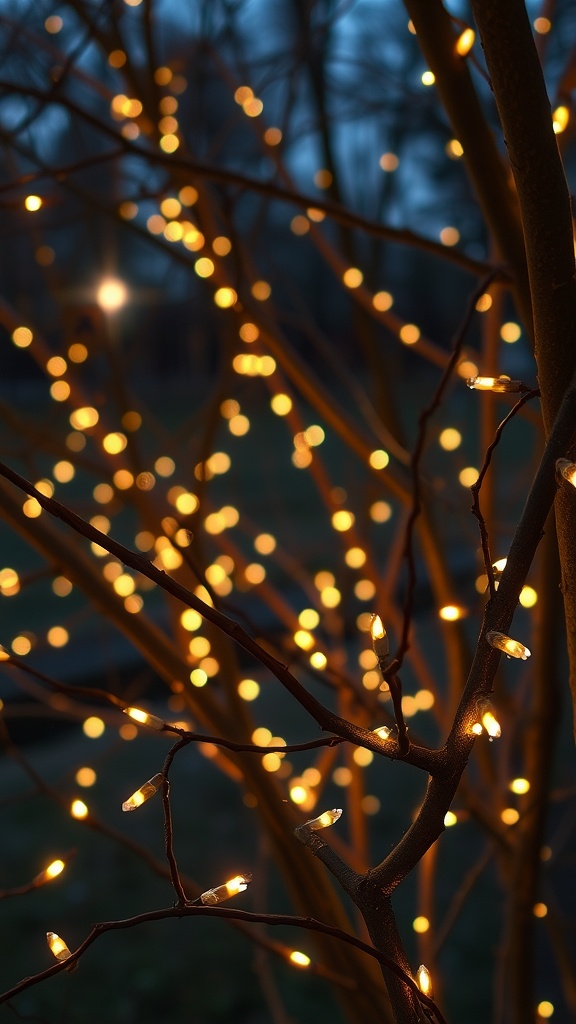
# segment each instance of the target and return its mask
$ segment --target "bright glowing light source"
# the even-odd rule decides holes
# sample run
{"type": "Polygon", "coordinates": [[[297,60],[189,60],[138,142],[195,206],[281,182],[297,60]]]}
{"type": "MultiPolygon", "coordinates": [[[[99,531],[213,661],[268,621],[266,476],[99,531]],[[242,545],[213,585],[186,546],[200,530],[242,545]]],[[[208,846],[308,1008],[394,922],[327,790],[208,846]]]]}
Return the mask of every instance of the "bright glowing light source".
{"type": "Polygon", "coordinates": [[[417,916],[413,921],[412,925],[415,932],[422,934],[428,931],[430,926],[430,923],[428,918],[424,916],[417,916]]]}
{"type": "Polygon", "coordinates": [[[382,170],[389,173],[395,172],[399,165],[399,158],[394,152],[387,152],[382,154],[379,160],[379,164],[382,170]]]}
{"type": "Polygon", "coordinates": [[[439,441],[440,445],[444,450],[449,451],[457,449],[460,445],[462,441],[462,435],[457,429],[449,427],[444,429],[439,436],[439,441]]]}
{"type": "Polygon", "coordinates": [[[36,195],[30,195],[25,198],[24,204],[26,209],[30,212],[34,212],[38,211],[41,207],[43,202],[41,197],[36,195]]]}
{"type": "Polygon", "coordinates": [[[380,738],[385,740],[389,738],[392,732],[391,728],[387,726],[380,726],[372,731],[380,737],[380,738]]]}
{"type": "Polygon", "coordinates": [[[458,159],[462,156],[464,151],[462,146],[460,142],[455,139],[451,139],[446,145],[445,149],[448,156],[452,159],[458,159]]]}
{"type": "Polygon", "coordinates": [[[214,293],[214,301],[217,306],[221,308],[229,308],[235,305],[238,297],[236,291],[229,287],[221,287],[214,293]]]}
{"type": "Polygon", "coordinates": [[[250,117],[257,117],[262,113],[263,107],[263,102],[255,96],[247,99],[242,103],[243,112],[250,117]]]}
{"type": "Polygon", "coordinates": [[[554,1005],[550,1001],[544,1000],[539,1003],[537,1007],[537,1011],[540,1017],[547,1019],[553,1015],[554,1011],[554,1005]]]}
{"type": "Polygon", "coordinates": [[[450,827],[454,826],[457,822],[457,816],[453,811],[448,811],[444,818],[444,823],[445,827],[450,827]]]}
{"type": "Polygon", "coordinates": [[[507,825],[513,825],[518,821],[520,816],[518,811],[514,808],[504,808],[502,811],[500,816],[503,823],[507,825]]]}
{"type": "Polygon", "coordinates": [[[439,616],[445,621],[455,621],[461,618],[463,614],[463,609],[455,605],[446,605],[439,609],[439,616]]]}
{"type": "Polygon", "coordinates": [[[84,733],[88,738],[97,739],[105,732],[105,724],[103,720],[96,716],[89,716],[84,722],[82,727],[84,733]]]}
{"type": "Polygon", "coordinates": [[[530,783],[527,779],[519,777],[512,780],[509,785],[509,789],[516,794],[525,794],[529,791],[530,787],[530,783]]]}
{"type": "Polygon", "coordinates": [[[475,31],[468,26],[460,35],[456,41],[455,50],[459,56],[466,56],[473,47],[475,39],[475,31]]]}
{"type": "Polygon", "coordinates": [[[325,654],[320,651],[314,651],[311,655],[309,660],[312,667],[318,670],[322,670],[326,668],[327,662],[327,658],[325,654]]]}
{"type": "Polygon", "coordinates": [[[372,751],[362,747],[358,747],[354,750],[353,757],[354,762],[361,767],[365,767],[373,761],[374,755],[372,751]]]}
{"type": "Polygon", "coordinates": [[[94,407],[80,407],[72,412],[69,418],[70,425],[76,430],[86,430],[96,425],[99,419],[99,413],[94,407]]]}
{"type": "Polygon", "coordinates": [[[481,716],[481,724],[488,734],[490,739],[501,737],[501,728],[499,723],[491,710],[486,709],[481,716]]]}
{"type": "Polygon", "coordinates": [[[383,469],[388,465],[390,460],[388,453],[384,450],[380,449],[372,452],[369,457],[369,463],[371,467],[378,470],[383,469]]]}
{"type": "Polygon", "coordinates": [[[89,815],[89,810],[87,806],[83,801],[79,799],[75,799],[72,803],[70,808],[70,812],[73,817],[79,820],[85,819],[89,815]]]}
{"type": "Polygon", "coordinates": [[[493,647],[502,651],[509,656],[517,659],[526,660],[531,654],[530,650],[521,643],[498,631],[489,631],[486,635],[487,642],[493,647]]]}
{"type": "Polygon", "coordinates": [[[497,392],[517,392],[521,390],[522,385],[521,381],[512,379],[506,376],[493,377],[481,376],[474,376],[466,379],[466,383],[469,388],[479,390],[497,392]]]}
{"type": "Polygon", "coordinates": [[[163,781],[163,777],[162,773],[157,773],[130,796],[127,800],[122,803],[122,811],[127,812],[135,810],[154,795],[162,785],[163,781]]]}
{"type": "Polygon", "coordinates": [[[400,330],[399,335],[400,339],[404,344],[409,345],[415,344],[419,339],[421,335],[420,329],[414,324],[404,324],[400,330]]]}
{"type": "Polygon", "coordinates": [[[178,196],[180,201],[184,206],[191,207],[198,201],[198,191],[192,186],[185,186],[179,191],[178,196]]]}
{"type": "Polygon", "coordinates": [[[461,485],[470,488],[477,480],[480,472],[474,467],[466,467],[460,471],[458,478],[461,485]]]}
{"type": "Polygon", "coordinates": [[[47,640],[50,646],[57,648],[63,647],[68,643],[69,637],[68,631],[63,626],[54,626],[47,632],[47,640]]]}
{"type": "Polygon", "coordinates": [[[538,918],[542,918],[546,916],[548,912],[548,908],[546,904],[541,902],[539,902],[534,905],[533,910],[533,914],[538,918]]]}
{"type": "Polygon", "coordinates": [[[302,968],[306,968],[311,964],[311,959],[304,953],[300,951],[296,950],[289,953],[289,960],[295,965],[302,968]]]}
{"type": "Polygon", "coordinates": [[[125,469],[121,469],[114,472],[112,479],[115,487],[119,490],[126,490],[133,486],[134,482],[134,477],[132,473],[125,469]]]}
{"type": "Polygon", "coordinates": [[[552,24],[549,18],[543,17],[537,17],[534,21],[534,27],[535,31],[539,34],[546,34],[551,31],[552,24]]]}
{"type": "Polygon", "coordinates": [[[481,735],[483,730],[482,724],[477,722],[473,724],[471,728],[471,732],[475,735],[481,735]]]}
{"type": "Polygon", "coordinates": [[[200,897],[201,902],[206,905],[215,905],[236,895],[241,892],[246,890],[252,879],[250,873],[237,876],[226,883],[202,893],[200,897]]]}
{"type": "Polygon", "coordinates": [[[190,680],[193,685],[198,688],[201,688],[207,684],[208,678],[207,673],[202,669],[198,668],[191,671],[190,676],[190,680]]]}
{"type": "Polygon", "coordinates": [[[167,153],[172,153],[176,151],[181,143],[175,134],[169,133],[162,136],[162,137],[159,141],[159,145],[162,150],[167,153]]]}
{"type": "Polygon", "coordinates": [[[68,367],[67,361],[60,355],[51,355],[47,362],[46,369],[51,377],[61,377],[61,375],[66,374],[68,367]]]}
{"type": "Polygon", "coordinates": [[[537,603],[538,597],[536,590],[532,586],[524,585],[519,597],[519,601],[522,606],[526,608],[531,608],[537,603]]]}
{"type": "Polygon", "coordinates": [[[125,707],[122,711],[139,724],[145,725],[158,731],[163,731],[165,724],[165,722],[157,716],[150,714],[142,709],[133,707],[125,707]]]}
{"type": "Polygon", "coordinates": [[[54,932],[50,931],[46,933],[46,937],[48,945],[55,958],[60,961],[68,960],[72,954],[64,940],[54,932]]]}
{"type": "Polygon", "coordinates": [[[314,831],[318,831],[324,828],[332,826],[342,815],[342,808],[333,808],[335,809],[328,810],[316,817],[305,822],[305,826],[314,831]]]}
{"type": "Polygon", "coordinates": [[[353,777],[351,770],[347,767],[343,766],[336,768],[332,775],[333,782],[338,786],[344,788],[350,785],[353,777]]]}
{"type": "Polygon", "coordinates": [[[487,293],[483,293],[479,298],[476,303],[475,309],[480,312],[485,312],[490,309],[493,303],[492,297],[487,293]]]}
{"type": "Polygon", "coordinates": [[[375,293],[372,299],[372,303],[375,309],[380,312],[384,312],[391,308],[393,304],[393,297],[388,291],[380,291],[375,293]]]}
{"type": "Polygon", "coordinates": [[[254,541],[254,546],[257,552],[262,555],[269,555],[275,550],[277,541],[272,534],[262,533],[257,536],[254,541]]]}
{"type": "Polygon", "coordinates": [[[69,398],[71,390],[70,386],[66,381],[58,380],[53,383],[50,388],[50,396],[56,401],[65,401],[69,398]]]}
{"type": "Polygon", "coordinates": [[[32,642],[29,636],[21,635],[17,635],[13,640],[11,644],[12,651],[19,656],[24,656],[28,654],[32,647],[32,642]]]}
{"type": "Polygon", "coordinates": [[[553,118],[553,129],[555,134],[560,134],[566,130],[570,117],[570,111],[568,107],[564,105],[559,105],[554,111],[552,116],[553,118]]]}
{"type": "Polygon", "coordinates": [[[201,257],[194,263],[194,268],[197,275],[202,278],[208,278],[214,273],[215,267],[214,263],[209,257],[201,257]]]}
{"type": "Polygon", "coordinates": [[[355,521],[355,517],[353,513],[347,510],[341,509],[332,514],[331,520],[333,528],[337,531],[341,532],[345,532],[353,526],[355,521]]]}
{"type": "Polygon", "coordinates": [[[127,59],[126,54],[123,50],[112,50],[108,57],[108,62],[111,67],[118,68],[122,67],[126,62],[127,59]]]}
{"type": "Polygon", "coordinates": [[[514,322],[508,322],[503,324],[500,330],[500,335],[503,340],[508,343],[515,343],[521,337],[521,330],[520,325],[514,322]]]}
{"type": "Polygon", "coordinates": [[[176,509],[183,515],[190,515],[198,509],[199,505],[199,501],[195,494],[189,492],[185,492],[180,494],[176,497],[175,504],[176,509]]]}
{"type": "Polygon", "coordinates": [[[96,300],[104,312],[111,313],[116,312],[126,304],[128,297],[128,290],[125,284],[121,280],[114,278],[107,278],[99,285],[96,295],[96,300]]]}
{"type": "Polygon", "coordinates": [[[18,574],[16,571],[8,567],[6,567],[0,571],[0,591],[4,597],[12,596],[18,593],[20,589],[20,582],[18,574]]]}
{"type": "Polygon", "coordinates": [[[320,599],[323,605],[328,608],[334,608],[338,606],[341,600],[341,593],[339,589],[333,586],[327,586],[322,589],[320,593],[320,599]]]}
{"type": "Polygon", "coordinates": [[[417,971],[417,982],[421,992],[427,996],[432,997],[432,990],[431,977],[429,972],[425,965],[420,965],[417,971]]]}
{"type": "Polygon", "coordinates": [[[299,629],[294,634],[293,639],[297,646],[304,650],[309,650],[314,646],[315,640],[311,633],[304,629],[299,629]]]}
{"type": "Polygon", "coordinates": [[[73,464],[66,460],[62,460],[54,465],[52,472],[57,482],[62,483],[66,483],[73,479],[75,472],[75,468],[73,464]]]}
{"type": "Polygon", "coordinates": [[[280,393],[273,396],[270,402],[272,410],[277,416],[286,416],[291,410],[293,405],[292,400],[288,395],[280,393]]]}
{"type": "Polygon", "coordinates": [[[435,76],[432,71],[428,70],[422,74],[421,79],[423,85],[428,86],[432,86],[435,82],[435,76]]]}
{"type": "Polygon", "coordinates": [[[576,487],[576,464],[565,458],[561,458],[556,461],[556,474],[561,477],[573,486],[576,487]]]}
{"type": "Polygon", "coordinates": [[[318,624],[320,620],[319,614],[315,609],[307,608],[301,611],[298,617],[299,623],[303,629],[307,630],[314,629],[318,624]]]}
{"type": "Polygon", "coordinates": [[[58,858],[48,865],[46,869],[38,874],[34,879],[34,885],[39,886],[44,884],[52,880],[56,877],[61,874],[65,867],[65,862],[58,858]]]}
{"type": "Polygon", "coordinates": [[[365,564],[367,556],[365,551],[359,547],[352,547],[345,553],[345,563],[351,568],[360,568],[365,564]]]}
{"type": "Polygon", "coordinates": [[[33,333],[28,327],[20,326],[13,331],[12,336],[13,343],[18,347],[23,348],[27,348],[31,343],[33,339],[33,333]]]}
{"type": "Polygon", "coordinates": [[[246,701],[252,701],[256,699],[260,692],[260,686],[255,680],[249,679],[242,679],[238,685],[238,692],[241,698],[246,701]]]}
{"type": "Polygon", "coordinates": [[[308,788],[299,781],[301,780],[295,780],[291,783],[289,791],[291,800],[298,805],[304,805],[309,799],[310,794],[308,788]]]}
{"type": "Polygon", "coordinates": [[[357,288],[363,283],[363,274],[361,270],[352,266],[344,272],[342,278],[343,282],[348,288],[353,289],[357,288]]]}

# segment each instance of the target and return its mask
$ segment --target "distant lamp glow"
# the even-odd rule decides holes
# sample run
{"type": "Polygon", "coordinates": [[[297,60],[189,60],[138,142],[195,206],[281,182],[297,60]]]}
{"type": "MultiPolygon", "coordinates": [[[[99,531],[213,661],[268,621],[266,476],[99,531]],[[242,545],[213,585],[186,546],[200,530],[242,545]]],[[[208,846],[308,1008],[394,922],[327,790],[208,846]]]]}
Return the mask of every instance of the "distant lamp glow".
{"type": "Polygon", "coordinates": [[[105,278],[97,289],[96,298],[98,305],[107,313],[112,313],[117,311],[126,304],[128,297],[128,290],[125,284],[120,280],[116,278],[105,278]]]}
{"type": "Polygon", "coordinates": [[[319,816],[304,823],[306,827],[314,831],[318,831],[334,824],[342,816],[342,809],[336,808],[324,812],[319,816]]]}
{"type": "Polygon", "coordinates": [[[561,458],[556,461],[556,469],[557,475],[576,487],[576,464],[568,459],[561,458]]]}
{"type": "Polygon", "coordinates": [[[302,968],[306,968],[311,964],[311,959],[304,953],[297,950],[293,950],[289,955],[289,960],[295,965],[302,968]]]}
{"type": "Polygon", "coordinates": [[[530,650],[521,643],[498,631],[489,631],[486,635],[486,640],[491,646],[504,652],[507,656],[522,660],[526,660],[531,654],[530,650]]]}
{"type": "Polygon", "coordinates": [[[122,811],[127,812],[135,810],[154,795],[158,791],[161,786],[163,781],[163,777],[162,773],[157,773],[130,796],[127,800],[122,803],[122,811]]]}
{"type": "Polygon", "coordinates": [[[389,653],[389,642],[386,630],[379,615],[375,614],[372,619],[370,626],[370,632],[372,640],[372,644],[374,652],[379,660],[387,657],[389,653]]]}
{"type": "Polygon", "coordinates": [[[69,959],[72,954],[64,940],[54,932],[48,931],[46,935],[47,942],[50,949],[56,959],[62,961],[69,959]]]}
{"type": "Polygon", "coordinates": [[[417,982],[421,992],[431,998],[433,998],[433,994],[430,974],[425,965],[420,965],[417,972],[417,982]]]}
{"type": "Polygon", "coordinates": [[[214,905],[222,902],[241,892],[246,890],[252,879],[252,874],[244,874],[236,876],[229,881],[219,886],[202,893],[200,897],[202,904],[209,905],[214,905]]]}
{"type": "Polygon", "coordinates": [[[142,709],[133,707],[128,707],[121,710],[139,724],[145,725],[158,731],[162,731],[164,728],[166,723],[157,716],[150,714],[142,709]]]}
{"type": "Polygon", "coordinates": [[[476,376],[467,378],[466,383],[470,389],[496,392],[519,392],[522,387],[522,382],[518,380],[514,380],[504,376],[493,377],[485,376],[476,376]]]}
{"type": "Polygon", "coordinates": [[[30,195],[25,198],[24,204],[26,209],[30,212],[35,212],[39,210],[42,206],[42,197],[35,195],[30,195]]]}
{"type": "Polygon", "coordinates": [[[553,129],[555,134],[560,134],[566,130],[570,117],[570,111],[568,107],[564,105],[559,105],[554,111],[552,116],[553,118],[553,129]]]}

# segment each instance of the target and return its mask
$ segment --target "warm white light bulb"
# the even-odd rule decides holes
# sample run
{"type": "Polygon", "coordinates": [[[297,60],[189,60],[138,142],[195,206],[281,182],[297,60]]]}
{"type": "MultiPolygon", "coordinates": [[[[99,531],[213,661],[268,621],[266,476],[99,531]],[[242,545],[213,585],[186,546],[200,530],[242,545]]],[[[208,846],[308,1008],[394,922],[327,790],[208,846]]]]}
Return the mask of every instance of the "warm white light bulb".
{"type": "Polygon", "coordinates": [[[154,795],[162,785],[163,779],[162,773],[158,773],[146,782],[125,801],[122,804],[122,810],[126,812],[135,810],[154,795]]]}
{"type": "Polygon", "coordinates": [[[417,972],[417,981],[421,992],[426,995],[432,998],[433,993],[432,992],[431,977],[429,972],[425,965],[420,965],[417,972]]]}
{"type": "Polygon", "coordinates": [[[556,473],[573,486],[576,487],[576,464],[567,459],[561,458],[556,461],[556,473]]]}
{"type": "Polygon", "coordinates": [[[128,290],[125,284],[121,280],[114,278],[105,278],[97,289],[96,298],[99,306],[107,313],[112,313],[117,311],[124,306],[128,298],[128,290]]]}
{"type": "Polygon", "coordinates": [[[504,376],[493,377],[487,376],[476,376],[467,378],[466,383],[469,388],[475,390],[488,391],[497,393],[512,392],[519,392],[522,387],[522,382],[518,380],[514,380],[504,376]]]}
{"type": "Polygon", "coordinates": [[[124,713],[130,717],[139,724],[145,725],[161,732],[164,728],[166,723],[157,716],[150,714],[142,709],[133,707],[127,707],[122,709],[124,713]]]}
{"type": "Polygon", "coordinates": [[[71,956],[71,952],[63,939],[54,932],[49,931],[46,934],[48,945],[55,958],[60,961],[66,960],[71,956]]]}
{"type": "Polygon", "coordinates": [[[509,656],[517,659],[526,660],[531,656],[531,652],[526,646],[519,642],[498,631],[489,631],[486,635],[487,642],[493,647],[500,650],[509,656]]]}
{"type": "Polygon", "coordinates": [[[304,823],[307,827],[314,831],[317,831],[330,826],[334,824],[342,815],[342,809],[338,808],[325,811],[317,817],[304,823]]]}
{"type": "Polygon", "coordinates": [[[379,660],[386,658],[389,653],[389,642],[386,630],[379,615],[375,614],[372,619],[370,626],[370,631],[373,649],[379,660]]]}
{"type": "Polygon", "coordinates": [[[243,874],[237,876],[225,883],[219,886],[202,893],[200,897],[201,902],[206,905],[214,905],[222,902],[241,892],[246,890],[252,879],[252,874],[243,874]]]}

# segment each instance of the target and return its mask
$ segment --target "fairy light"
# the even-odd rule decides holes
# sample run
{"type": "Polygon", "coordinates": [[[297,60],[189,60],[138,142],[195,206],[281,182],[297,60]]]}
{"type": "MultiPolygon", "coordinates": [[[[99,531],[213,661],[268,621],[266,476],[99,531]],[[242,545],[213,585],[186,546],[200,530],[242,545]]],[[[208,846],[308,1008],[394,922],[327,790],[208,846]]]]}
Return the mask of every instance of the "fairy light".
{"type": "Polygon", "coordinates": [[[520,777],[512,780],[509,785],[509,789],[514,793],[518,795],[522,795],[527,793],[530,789],[530,784],[529,780],[520,777]]]}
{"type": "Polygon", "coordinates": [[[467,55],[473,47],[475,39],[475,34],[474,30],[467,26],[456,41],[455,50],[458,55],[463,57],[467,55]]]}
{"type": "Polygon", "coordinates": [[[142,709],[134,707],[125,707],[122,711],[140,725],[147,725],[147,726],[158,731],[162,731],[166,727],[166,723],[156,715],[150,714],[142,709]]]}
{"type": "Polygon", "coordinates": [[[557,475],[561,477],[573,486],[576,487],[576,464],[568,459],[561,458],[556,461],[556,469],[557,475]]]}
{"type": "Polygon", "coordinates": [[[34,886],[40,886],[52,880],[62,873],[65,867],[65,862],[61,859],[56,859],[47,866],[46,869],[41,872],[34,878],[33,883],[34,886]]]}
{"type": "Polygon", "coordinates": [[[305,968],[309,967],[311,963],[311,959],[304,953],[298,950],[293,950],[289,955],[289,960],[295,965],[301,968],[305,968]]]}
{"type": "Polygon", "coordinates": [[[570,111],[568,107],[564,105],[559,105],[554,111],[552,116],[553,120],[553,129],[555,134],[560,134],[566,130],[570,117],[570,111]]]}
{"type": "Polygon", "coordinates": [[[163,777],[162,773],[157,773],[130,796],[127,800],[122,803],[122,811],[127,812],[134,811],[153,796],[157,792],[161,786],[163,781],[163,777]]]}
{"type": "Polygon", "coordinates": [[[392,733],[392,729],[387,726],[380,726],[372,731],[382,739],[388,739],[392,733]]]}
{"type": "Polygon", "coordinates": [[[448,811],[444,818],[444,825],[446,828],[453,827],[457,823],[458,819],[456,813],[452,811],[448,811]]]}
{"type": "Polygon", "coordinates": [[[430,973],[424,964],[419,966],[417,973],[417,981],[420,991],[432,999],[433,995],[430,973]]]}
{"type": "Polygon", "coordinates": [[[519,392],[522,387],[522,381],[511,379],[506,376],[502,375],[497,377],[483,376],[476,376],[467,378],[466,383],[470,389],[488,391],[499,393],[519,392]]]}
{"type": "Polygon", "coordinates": [[[57,960],[62,961],[69,959],[72,954],[65,941],[58,935],[55,932],[49,931],[46,934],[47,943],[52,953],[57,960]]]}
{"type": "Polygon", "coordinates": [[[332,826],[342,815],[342,808],[333,808],[335,809],[328,810],[316,817],[305,822],[303,825],[313,831],[318,831],[324,828],[332,826]]]}
{"type": "Polygon", "coordinates": [[[389,642],[386,630],[379,615],[375,614],[372,619],[370,626],[370,631],[373,650],[380,662],[387,657],[389,653],[389,642]]]}
{"type": "Polygon", "coordinates": [[[246,890],[252,879],[252,874],[242,874],[217,887],[208,890],[200,895],[200,902],[205,905],[215,905],[224,901],[246,890]]]}
{"type": "Polygon", "coordinates": [[[519,642],[498,631],[489,631],[486,635],[486,639],[489,645],[496,649],[500,650],[508,656],[517,659],[526,660],[532,654],[526,646],[519,642]]]}
{"type": "Polygon", "coordinates": [[[476,735],[480,735],[484,729],[488,735],[490,741],[501,736],[501,727],[494,713],[494,709],[489,701],[486,700],[481,702],[478,709],[478,720],[472,725],[472,732],[476,735]]]}

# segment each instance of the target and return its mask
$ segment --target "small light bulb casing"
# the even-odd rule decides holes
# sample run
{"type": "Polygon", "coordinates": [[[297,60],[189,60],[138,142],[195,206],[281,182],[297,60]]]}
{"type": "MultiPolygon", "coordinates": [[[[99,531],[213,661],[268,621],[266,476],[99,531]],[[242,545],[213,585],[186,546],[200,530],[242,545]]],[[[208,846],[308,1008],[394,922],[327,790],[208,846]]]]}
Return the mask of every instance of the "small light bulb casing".
{"type": "Polygon", "coordinates": [[[384,725],[376,728],[377,729],[371,730],[382,739],[388,739],[392,732],[392,728],[388,726],[384,725]]]}
{"type": "Polygon", "coordinates": [[[162,773],[157,773],[130,796],[127,800],[122,803],[122,811],[127,812],[136,810],[140,806],[148,800],[159,790],[162,785],[163,779],[162,773]]]}
{"type": "Polygon", "coordinates": [[[425,965],[420,965],[417,971],[417,981],[419,989],[422,993],[430,998],[433,998],[433,993],[430,973],[425,965]]]}
{"type": "Polygon", "coordinates": [[[316,817],[305,822],[303,827],[307,827],[313,831],[318,831],[334,824],[342,816],[342,809],[338,808],[325,811],[317,817],[316,817]]]}
{"type": "Polygon", "coordinates": [[[65,868],[65,861],[58,859],[51,862],[44,871],[40,872],[33,880],[33,885],[36,887],[43,885],[57,877],[65,868]]]}
{"type": "Polygon", "coordinates": [[[511,379],[505,376],[492,377],[488,376],[474,376],[476,377],[467,378],[466,383],[469,388],[475,390],[488,391],[498,393],[507,393],[520,392],[522,389],[522,381],[511,379]]]}
{"type": "Polygon", "coordinates": [[[487,734],[490,741],[501,736],[501,727],[495,715],[493,705],[487,700],[482,700],[477,709],[477,720],[472,726],[471,732],[476,735],[481,735],[484,730],[487,734]]]}
{"type": "Polygon", "coordinates": [[[142,709],[133,707],[127,707],[122,709],[125,714],[129,716],[132,720],[141,725],[145,725],[158,731],[164,731],[166,724],[162,719],[155,715],[149,713],[142,709]]]}
{"type": "Polygon", "coordinates": [[[524,660],[531,656],[530,650],[521,643],[498,631],[490,631],[486,633],[486,639],[489,645],[503,652],[508,656],[514,658],[524,660]]]}
{"type": "Polygon", "coordinates": [[[372,619],[370,627],[370,631],[373,649],[380,663],[387,658],[389,654],[389,639],[385,628],[379,615],[375,614],[372,619]]]}
{"type": "Polygon", "coordinates": [[[573,486],[576,487],[576,464],[568,459],[561,458],[556,461],[556,469],[557,477],[561,480],[565,480],[573,486]]]}
{"type": "Polygon", "coordinates": [[[217,887],[208,890],[200,895],[200,902],[205,905],[216,905],[246,890],[252,879],[252,875],[248,873],[237,876],[225,883],[217,887]]]}
{"type": "Polygon", "coordinates": [[[72,954],[64,940],[54,932],[48,931],[46,935],[47,942],[50,949],[56,959],[62,961],[69,959],[72,954]]]}

